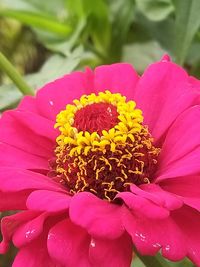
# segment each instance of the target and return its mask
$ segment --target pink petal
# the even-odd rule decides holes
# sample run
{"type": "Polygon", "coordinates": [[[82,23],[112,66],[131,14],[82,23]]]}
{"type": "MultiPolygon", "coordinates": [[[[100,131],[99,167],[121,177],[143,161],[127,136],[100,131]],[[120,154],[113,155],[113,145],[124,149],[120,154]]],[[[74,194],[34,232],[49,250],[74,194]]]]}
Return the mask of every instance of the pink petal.
{"type": "Polygon", "coordinates": [[[200,125],[199,121],[200,115],[200,106],[196,106],[189,109],[182,114],[178,118],[169,130],[162,148],[161,153],[159,159],[158,171],[156,175],[158,177],[156,181],[160,181],[164,179],[169,178],[186,175],[194,175],[195,173],[199,173],[200,169],[199,161],[200,153],[200,134],[196,134],[200,132],[200,125]]]}
{"type": "Polygon", "coordinates": [[[26,128],[30,129],[33,133],[34,134],[42,136],[52,140],[52,142],[55,142],[55,140],[58,135],[59,134],[57,130],[54,129],[55,121],[52,121],[45,118],[41,116],[36,114],[37,113],[26,111],[16,110],[11,113],[10,114],[14,120],[16,120],[20,123],[24,125],[26,128]],[[30,120],[31,118],[31,122],[30,124],[30,120]]]}
{"type": "Polygon", "coordinates": [[[124,234],[119,238],[114,240],[98,239],[92,239],[90,245],[90,258],[92,265],[92,266],[105,267],[130,267],[133,253],[131,240],[129,236],[124,234]]]}
{"type": "Polygon", "coordinates": [[[136,102],[138,107],[143,111],[144,119],[144,123],[149,126],[150,131],[156,142],[160,142],[162,137],[166,134],[166,132],[170,126],[177,117],[180,114],[187,108],[195,104],[199,96],[196,89],[193,88],[189,82],[188,74],[180,67],[173,63],[165,61],[161,61],[161,62],[153,64],[148,68],[140,79],[137,85],[135,92],[134,99],[136,102]]]}
{"type": "Polygon", "coordinates": [[[112,92],[113,93],[120,93],[125,96],[126,96],[128,100],[133,100],[133,95],[134,89],[139,78],[138,74],[136,72],[130,64],[122,63],[118,63],[116,64],[101,66],[97,67],[94,72],[95,76],[94,81],[95,85],[95,89],[98,91],[103,91],[108,90],[112,92]]]}
{"type": "Polygon", "coordinates": [[[105,238],[114,239],[120,236],[124,231],[121,223],[122,209],[121,207],[115,204],[112,204],[104,200],[99,199],[95,195],[86,192],[82,192],[75,195],[71,200],[69,212],[71,220],[76,224],[84,228],[93,236],[99,238],[105,238]]]}
{"type": "Polygon", "coordinates": [[[171,57],[167,54],[164,54],[162,58],[161,59],[162,62],[170,62],[171,61],[171,57]]]}
{"type": "Polygon", "coordinates": [[[35,97],[29,96],[24,96],[20,102],[17,108],[19,110],[30,111],[39,115],[40,115],[36,104],[36,100],[35,97]]]}
{"type": "Polygon", "coordinates": [[[176,196],[175,195],[165,191],[159,186],[155,184],[144,184],[139,187],[135,185],[132,185],[131,187],[131,191],[137,195],[143,197],[152,201],[152,202],[169,210],[172,210],[180,208],[183,204],[183,202],[176,196]]]}
{"type": "Polygon", "coordinates": [[[185,176],[187,177],[182,177],[167,179],[161,182],[160,185],[163,189],[179,196],[185,204],[196,209],[200,212],[200,187],[198,186],[200,182],[200,177],[198,176],[185,176]]]}
{"type": "MultiPolygon", "coordinates": [[[[53,156],[53,152],[55,144],[53,141],[45,137],[45,132],[42,132],[42,128],[45,131],[49,127],[54,127],[52,123],[47,126],[40,126],[44,121],[40,119],[43,117],[38,117],[38,121],[33,117],[34,123],[38,123],[37,129],[38,127],[41,127],[41,131],[39,136],[39,132],[33,132],[33,129],[24,124],[23,116],[25,116],[26,123],[31,125],[32,117],[31,119],[31,115],[29,119],[23,114],[26,114],[26,112],[23,113],[19,111],[6,111],[0,120],[0,142],[8,144],[32,154],[42,157],[46,158],[47,160],[53,156]],[[16,116],[16,114],[20,114],[22,116],[16,116]]],[[[50,134],[48,130],[47,135],[50,134]]]]}
{"type": "Polygon", "coordinates": [[[55,121],[57,115],[61,110],[65,109],[65,106],[70,103],[75,99],[79,99],[83,94],[89,94],[94,92],[93,85],[93,74],[90,70],[85,73],[81,72],[76,72],[69,74],[71,75],[66,75],[61,78],[54,81],[46,85],[38,91],[36,98],[37,107],[40,113],[45,117],[54,121],[55,121]]]}
{"type": "Polygon", "coordinates": [[[27,207],[32,210],[42,211],[55,212],[59,211],[68,210],[70,201],[71,201],[71,196],[70,196],[67,194],[45,190],[37,190],[30,194],[27,200],[27,207]]]}
{"type": "Polygon", "coordinates": [[[26,200],[29,194],[30,194],[30,190],[23,190],[25,191],[15,192],[0,192],[0,211],[17,210],[25,210],[26,208],[26,200]]]}
{"type": "MultiPolygon", "coordinates": [[[[199,80],[196,78],[192,76],[190,76],[189,79],[189,81],[193,88],[194,88],[199,91],[200,89],[200,80],[199,80]]],[[[200,101],[198,102],[199,104],[200,102],[200,101]]]]}
{"type": "Polygon", "coordinates": [[[17,228],[13,236],[13,242],[16,247],[18,247],[18,248],[28,244],[29,243],[39,237],[40,234],[42,234],[45,220],[49,215],[49,213],[42,213],[42,214],[35,218],[25,223],[17,228]]]}
{"type": "Polygon", "coordinates": [[[178,261],[182,259],[186,256],[187,250],[185,239],[179,228],[176,224],[170,217],[163,219],[153,219],[145,218],[145,216],[141,216],[138,214],[132,214],[128,211],[127,214],[123,217],[124,221],[124,226],[127,232],[131,235],[133,242],[140,254],[145,255],[155,255],[162,248],[162,255],[168,259],[174,261],[178,261]]]}
{"type": "Polygon", "coordinates": [[[15,231],[20,225],[29,220],[34,218],[35,217],[39,214],[38,212],[26,211],[25,212],[21,212],[14,215],[4,217],[1,221],[1,231],[3,238],[2,242],[0,244],[0,253],[6,253],[9,247],[9,243],[15,231]]]}
{"type": "Polygon", "coordinates": [[[0,143],[0,166],[9,167],[14,167],[25,169],[43,169],[48,170],[49,168],[48,162],[45,158],[35,155],[26,152],[22,150],[6,144],[4,143],[0,143]]]}
{"type": "Polygon", "coordinates": [[[182,231],[183,235],[185,236],[187,249],[188,249],[188,253],[187,255],[195,264],[195,266],[200,266],[200,230],[199,232],[200,226],[200,213],[188,207],[185,207],[173,214],[173,217],[176,222],[182,231]]]}
{"type": "Polygon", "coordinates": [[[88,252],[90,239],[85,230],[75,225],[69,220],[63,220],[50,229],[48,236],[47,246],[49,254],[55,261],[63,266],[75,267],[90,267],[88,256],[88,252]]]}
{"type": "Polygon", "coordinates": [[[0,168],[0,190],[4,192],[15,192],[27,189],[44,189],[56,191],[63,191],[62,187],[59,183],[55,182],[48,177],[44,176],[44,175],[26,170],[23,170],[15,168],[10,168],[4,167],[6,168],[0,168]]]}
{"type": "Polygon", "coordinates": [[[165,168],[159,168],[159,170],[156,174],[156,177],[155,182],[158,183],[166,179],[169,179],[177,177],[188,176],[196,176],[200,171],[199,159],[200,155],[200,147],[198,147],[186,155],[176,161],[172,163],[164,169],[165,168]]]}
{"type": "Polygon", "coordinates": [[[134,194],[130,192],[121,192],[123,193],[118,193],[116,197],[119,198],[121,198],[129,208],[130,209],[135,213],[139,213],[148,218],[153,218],[157,219],[158,218],[160,219],[165,218],[169,216],[169,211],[166,209],[160,206],[156,205],[152,202],[138,195],[137,196],[134,194]]]}
{"type": "Polygon", "coordinates": [[[47,251],[46,244],[47,241],[43,238],[45,237],[41,237],[41,238],[33,242],[26,246],[21,248],[16,256],[13,264],[12,267],[48,267],[64,267],[62,266],[57,264],[52,261],[49,256],[47,251]]]}
{"type": "Polygon", "coordinates": [[[199,211],[200,211],[200,199],[198,196],[197,198],[193,197],[184,197],[182,198],[184,203],[189,206],[199,211]]]}

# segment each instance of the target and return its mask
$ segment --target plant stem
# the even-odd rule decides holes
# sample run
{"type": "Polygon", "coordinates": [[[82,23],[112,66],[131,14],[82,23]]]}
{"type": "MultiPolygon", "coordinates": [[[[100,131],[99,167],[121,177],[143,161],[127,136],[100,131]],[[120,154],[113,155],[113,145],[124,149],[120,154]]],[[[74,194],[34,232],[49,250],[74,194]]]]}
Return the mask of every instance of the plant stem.
{"type": "Polygon", "coordinates": [[[34,91],[33,90],[24,80],[18,72],[8,60],[0,51],[0,69],[6,73],[9,77],[22,93],[22,94],[27,95],[34,95],[34,91]]]}

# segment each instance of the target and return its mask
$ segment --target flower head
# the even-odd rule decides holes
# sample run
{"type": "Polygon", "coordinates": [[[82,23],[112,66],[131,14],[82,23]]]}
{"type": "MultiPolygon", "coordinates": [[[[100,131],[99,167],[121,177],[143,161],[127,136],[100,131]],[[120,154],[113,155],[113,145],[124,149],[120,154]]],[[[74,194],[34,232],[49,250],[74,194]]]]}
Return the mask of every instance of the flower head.
{"type": "Polygon", "coordinates": [[[16,214],[2,218],[1,227],[3,239],[0,245],[0,252],[5,253],[8,249],[11,240],[19,250],[13,264],[14,267],[24,266],[97,267],[129,267],[132,259],[132,247],[136,247],[139,253],[146,255],[154,255],[159,251],[169,260],[177,261],[187,256],[198,266],[200,266],[200,236],[199,232],[200,222],[200,191],[198,185],[200,178],[199,174],[200,138],[198,133],[200,130],[199,81],[189,77],[184,70],[164,58],[158,63],[151,65],[140,78],[129,64],[118,64],[97,67],[95,71],[75,72],[48,84],[38,91],[36,97],[25,97],[16,110],[5,112],[0,120],[0,210],[22,210],[16,214]]]}
{"type": "Polygon", "coordinates": [[[143,119],[141,110],[135,108],[136,104],[132,101],[126,102],[126,98],[120,94],[113,94],[108,91],[104,93],[101,92],[97,95],[93,94],[82,96],[80,100],[74,100],[74,105],[70,104],[66,106],[66,110],[60,112],[57,116],[56,128],[58,126],[61,133],[57,138],[56,159],[53,168],[56,170],[54,174],[67,187],[72,194],[85,191],[92,192],[100,198],[113,201],[118,192],[130,191],[130,184],[138,184],[149,183],[155,168],[157,161],[156,159],[160,150],[155,148],[152,143],[152,139],[146,127],[142,125],[143,119]]]}

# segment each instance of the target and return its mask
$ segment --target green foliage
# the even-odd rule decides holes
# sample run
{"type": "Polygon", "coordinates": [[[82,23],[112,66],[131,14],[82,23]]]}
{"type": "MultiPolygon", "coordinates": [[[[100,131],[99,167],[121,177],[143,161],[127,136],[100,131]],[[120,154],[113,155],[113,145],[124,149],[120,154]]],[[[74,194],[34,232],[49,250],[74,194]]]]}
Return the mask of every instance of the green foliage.
{"type": "MultiPolygon", "coordinates": [[[[55,0],[46,1],[38,0],[0,0],[0,49],[23,75],[26,82],[35,90],[54,79],[65,74],[77,69],[82,69],[87,65],[94,67],[101,64],[108,64],[120,61],[126,61],[132,63],[138,72],[142,73],[148,64],[159,60],[163,54],[167,53],[178,63],[184,66],[190,74],[200,77],[200,0],[55,0]]],[[[0,72],[0,112],[15,107],[22,97],[15,84],[8,83],[7,75],[0,72]]],[[[163,266],[192,267],[188,259],[179,263],[163,262],[162,257],[157,257],[163,266]]],[[[136,256],[133,266],[144,267],[143,263],[136,256]]]]}
{"type": "Polygon", "coordinates": [[[123,51],[123,61],[133,64],[134,66],[140,74],[143,72],[146,67],[147,66],[153,62],[154,62],[161,58],[165,52],[161,47],[158,42],[150,40],[150,41],[139,43],[141,42],[135,42],[132,44],[128,44],[124,46],[123,51]]]}
{"type": "MultiPolygon", "coordinates": [[[[46,62],[40,70],[36,73],[27,75],[24,77],[26,81],[30,86],[36,90],[41,87],[46,83],[51,81],[61,76],[72,71],[79,65],[82,58],[82,48],[80,47],[76,49],[72,52],[72,54],[67,58],[66,58],[60,55],[52,55],[46,62]]],[[[4,85],[0,86],[0,111],[7,110],[5,109],[12,108],[18,103],[22,96],[22,94],[18,91],[16,86],[12,84],[7,84],[9,85],[4,85]]]]}
{"type": "MultiPolygon", "coordinates": [[[[200,0],[194,0],[107,0],[68,0],[48,1],[32,0],[28,1],[24,0],[2,0],[0,6],[0,17],[15,19],[23,25],[29,26],[35,35],[38,42],[52,53],[60,53],[66,56],[70,54],[73,49],[81,44],[84,48],[84,52],[90,52],[97,58],[96,63],[101,64],[110,63],[127,59],[127,48],[129,53],[135,61],[127,60],[138,65],[141,73],[144,69],[138,61],[139,55],[133,56],[137,51],[137,47],[141,44],[143,49],[148,48],[154,56],[149,58],[158,60],[161,52],[167,52],[180,64],[184,64],[192,69],[190,57],[189,57],[193,39],[198,33],[200,22],[199,16],[200,8],[200,0]]],[[[148,59],[143,62],[151,62],[148,59]]],[[[195,62],[196,66],[200,64],[195,62]]],[[[199,43],[199,40],[195,42],[199,43]]]]}
{"type": "Polygon", "coordinates": [[[183,64],[187,55],[189,48],[194,37],[200,26],[200,1],[198,0],[189,0],[191,1],[183,0],[177,0],[175,1],[176,5],[176,9],[175,36],[175,50],[176,60],[179,64],[183,64]]]}
{"type": "Polygon", "coordinates": [[[166,18],[174,11],[174,7],[172,1],[173,0],[136,0],[136,4],[139,10],[149,19],[153,21],[158,21],[162,20],[166,18]]]}
{"type": "Polygon", "coordinates": [[[71,31],[71,27],[69,27],[65,24],[54,21],[53,17],[46,17],[46,16],[27,11],[22,11],[6,9],[0,11],[0,16],[2,16],[12,18],[17,20],[25,25],[41,29],[50,32],[57,34],[57,35],[66,37],[71,31]]]}
{"type": "Polygon", "coordinates": [[[176,262],[172,262],[165,259],[160,255],[162,254],[158,254],[154,257],[148,257],[150,256],[143,257],[143,259],[138,258],[140,257],[135,256],[135,258],[133,259],[131,267],[160,267],[158,266],[167,267],[194,267],[194,265],[187,259],[181,260],[183,261],[176,262]],[[147,262],[146,266],[145,263],[145,262],[147,262]],[[157,260],[157,264],[156,262],[157,260]]]}

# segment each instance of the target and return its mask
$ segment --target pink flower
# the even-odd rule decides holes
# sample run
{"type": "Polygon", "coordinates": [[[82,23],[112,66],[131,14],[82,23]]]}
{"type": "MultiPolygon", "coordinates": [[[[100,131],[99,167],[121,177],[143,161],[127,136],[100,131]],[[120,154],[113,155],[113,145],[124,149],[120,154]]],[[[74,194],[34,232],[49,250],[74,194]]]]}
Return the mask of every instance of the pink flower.
{"type": "Polygon", "coordinates": [[[129,64],[118,64],[97,67],[95,71],[77,72],[65,76],[43,87],[35,97],[26,96],[15,110],[5,112],[0,120],[0,210],[21,210],[15,214],[2,219],[1,228],[3,239],[0,245],[0,253],[6,253],[11,240],[19,250],[13,264],[14,267],[44,266],[53,267],[97,267],[127,267],[131,265],[133,244],[142,255],[154,255],[159,251],[169,260],[178,261],[187,256],[198,266],[200,266],[200,165],[200,117],[199,94],[200,82],[188,76],[184,70],[164,57],[162,61],[151,65],[140,78],[129,64]],[[56,116],[57,122],[55,130],[56,116]]]}

